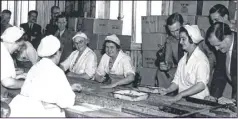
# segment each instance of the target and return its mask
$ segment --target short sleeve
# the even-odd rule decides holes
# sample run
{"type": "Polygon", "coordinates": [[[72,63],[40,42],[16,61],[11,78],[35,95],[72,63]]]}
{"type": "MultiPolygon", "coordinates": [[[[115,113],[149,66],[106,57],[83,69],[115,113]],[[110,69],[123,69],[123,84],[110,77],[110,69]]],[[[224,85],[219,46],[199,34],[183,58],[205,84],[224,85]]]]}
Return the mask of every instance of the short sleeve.
{"type": "Polygon", "coordinates": [[[92,78],[96,71],[97,67],[97,58],[95,54],[94,53],[90,53],[90,54],[87,59],[87,65],[86,63],[85,73],[91,78],[92,78]]]}
{"type": "Polygon", "coordinates": [[[196,79],[197,84],[198,82],[202,82],[206,85],[207,85],[209,81],[210,71],[209,64],[204,62],[201,62],[197,64],[198,68],[197,66],[196,79]]]}
{"type": "Polygon", "coordinates": [[[64,69],[65,71],[69,69],[70,67],[70,65],[74,57],[77,52],[75,51],[71,53],[66,59],[67,60],[65,60],[60,64],[64,69]]]}
{"type": "Polygon", "coordinates": [[[122,59],[123,63],[124,72],[124,76],[127,77],[128,74],[131,73],[135,75],[135,71],[131,61],[131,59],[128,55],[127,57],[125,57],[122,59]]]}
{"type": "Polygon", "coordinates": [[[1,43],[1,80],[5,79],[6,78],[11,78],[9,77],[15,78],[16,76],[15,68],[13,60],[10,54],[7,50],[5,46],[4,47],[3,43],[1,43]]]}

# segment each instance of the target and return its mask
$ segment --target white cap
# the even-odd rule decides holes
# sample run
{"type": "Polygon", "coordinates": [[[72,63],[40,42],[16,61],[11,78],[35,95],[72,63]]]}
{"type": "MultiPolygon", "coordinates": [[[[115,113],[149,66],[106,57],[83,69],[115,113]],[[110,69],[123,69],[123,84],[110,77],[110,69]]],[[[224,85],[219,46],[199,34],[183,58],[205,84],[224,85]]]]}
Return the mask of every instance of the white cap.
{"type": "Polygon", "coordinates": [[[107,40],[112,41],[119,45],[120,47],[120,41],[118,37],[114,34],[109,36],[108,36],[104,39],[107,40]]]}
{"type": "Polygon", "coordinates": [[[1,38],[4,42],[13,43],[20,39],[24,33],[24,30],[23,29],[19,27],[13,26],[14,27],[10,27],[5,30],[1,36],[1,38]]]}
{"type": "Polygon", "coordinates": [[[194,43],[198,43],[203,40],[205,39],[201,36],[201,33],[199,27],[196,25],[184,25],[183,27],[186,29],[189,35],[194,43]]]}
{"type": "Polygon", "coordinates": [[[40,57],[44,57],[53,55],[54,54],[59,50],[60,46],[60,42],[58,38],[52,35],[47,35],[49,36],[45,36],[41,41],[37,49],[37,52],[40,57]]]}
{"type": "Polygon", "coordinates": [[[88,39],[87,35],[86,34],[82,32],[79,32],[77,33],[76,34],[72,39],[74,40],[76,37],[80,37],[83,38],[88,39]]]}

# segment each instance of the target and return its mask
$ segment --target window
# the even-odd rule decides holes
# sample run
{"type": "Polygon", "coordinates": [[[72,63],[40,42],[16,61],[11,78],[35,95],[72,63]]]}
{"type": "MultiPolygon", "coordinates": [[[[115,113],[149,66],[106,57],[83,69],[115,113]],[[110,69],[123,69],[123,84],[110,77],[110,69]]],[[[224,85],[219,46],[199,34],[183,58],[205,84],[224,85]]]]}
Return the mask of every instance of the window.
{"type": "Polygon", "coordinates": [[[136,24],[136,33],[135,31],[136,35],[136,43],[142,43],[142,30],[141,25],[142,27],[141,22],[141,18],[142,16],[146,16],[147,6],[147,1],[137,1],[136,6],[136,22],[135,20],[136,24]]]}
{"type": "Polygon", "coordinates": [[[161,15],[162,13],[162,1],[151,1],[151,15],[161,15]]]}
{"type": "Polygon", "coordinates": [[[119,12],[119,1],[110,1],[110,19],[117,19],[119,12]]]}
{"type": "Polygon", "coordinates": [[[132,33],[131,35],[132,31],[131,32],[132,28],[132,1],[123,1],[123,8],[122,13],[123,11],[122,16],[123,24],[122,28],[123,26],[122,31],[122,35],[130,35],[131,37],[132,33]]]}
{"type": "Polygon", "coordinates": [[[10,24],[18,26],[20,26],[21,23],[26,23],[28,18],[28,12],[31,10],[36,10],[36,1],[1,1],[1,6],[2,10],[0,11],[7,9],[11,11],[12,13],[10,21],[10,24]]]}
{"type": "MultiPolygon", "coordinates": [[[[128,35],[132,36],[132,22],[135,23],[136,27],[135,31],[134,31],[136,39],[135,38],[136,43],[140,43],[142,42],[141,23],[141,16],[146,16],[147,8],[147,1],[133,1],[137,3],[135,4],[134,4],[136,8],[136,17],[135,21],[132,21],[132,15],[133,9],[132,11],[133,6],[132,1],[122,1],[122,18],[123,22],[122,35],[128,35]]],[[[118,16],[120,11],[119,10],[119,1],[110,1],[110,19],[117,19],[118,16]]],[[[161,15],[162,13],[162,1],[151,1],[151,15],[161,15]]],[[[104,18],[105,10],[105,8],[104,1],[96,1],[96,18],[104,18]]]]}

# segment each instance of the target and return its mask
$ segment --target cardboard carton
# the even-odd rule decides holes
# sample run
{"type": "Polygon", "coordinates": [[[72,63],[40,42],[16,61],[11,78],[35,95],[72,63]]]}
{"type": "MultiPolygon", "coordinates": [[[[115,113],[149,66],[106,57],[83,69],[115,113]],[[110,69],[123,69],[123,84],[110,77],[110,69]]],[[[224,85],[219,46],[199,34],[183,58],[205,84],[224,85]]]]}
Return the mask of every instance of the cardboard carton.
{"type": "Polygon", "coordinates": [[[165,30],[166,22],[168,16],[162,15],[159,16],[142,16],[142,33],[153,33],[157,32],[162,33],[166,33],[166,28],[165,30]]]}
{"type": "Polygon", "coordinates": [[[197,13],[197,1],[173,1],[173,13],[177,12],[183,15],[196,15],[197,13]]]}
{"type": "Polygon", "coordinates": [[[164,46],[166,40],[167,34],[161,33],[142,33],[142,50],[158,50],[162,47],[160,46],[164,46]]]}
{"type": "Polygon", "coordinates": [[[100,19],[87,18],[83,20],[83,31],[95,34],[103,35],[107,35],[114,34],[121,35],[122,33],[122,21],[120,20],[116,20],[100,19]]]}
{"type": "Polygon", "coordinates": [[[184,24],[195,25],[196,23],[196,16],[188,15],[182,15],[182,16],[184,20],[184,24]]]}
{"type": "MultiPolygon", "coordinates": [[[[208,16],[197,16],[197,24],[201,31],[203,33],[206,33],[207,29],[211,26],[209,20],[208,16]]],[[[204,34],[202,34],[204,35],[206,34],[204,34]]]]}
{"type": "Polygon", "coordinates": [[[143,50],[142,53],[142,59],[143,65],[142,66],[146,68],[156,68],[157,70],[158,66],[158,62],[156,61],[158,61],[157,56],[157,52],[159,52],[154,50],[146,51],[148,50],[143,50]]]}
{"type": "Polygon", "coordinates": [[[155,85],[155,81],[156,73],[157,69],[146,68],[142,67],[144,68],[139,68],[138,71],[141,77],[141,80],[140,85],[144,85],[153,86],[155,85]]]}

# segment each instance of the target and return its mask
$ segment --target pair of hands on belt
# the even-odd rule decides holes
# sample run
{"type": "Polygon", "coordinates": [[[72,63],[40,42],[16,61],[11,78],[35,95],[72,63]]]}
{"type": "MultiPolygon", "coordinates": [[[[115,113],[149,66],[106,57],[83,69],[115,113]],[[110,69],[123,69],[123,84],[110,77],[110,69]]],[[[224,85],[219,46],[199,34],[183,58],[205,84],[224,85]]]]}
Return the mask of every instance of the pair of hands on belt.
{"type": "Polygon", "coordinates": [[[225,97],[221,97],[217,99],[216,97],[211,96],[207,96],[203,99],[214,102],[218,102],[220,104],[234,104],[235,105],[236,100],[234,99],[230,99],[225,97]]]}

